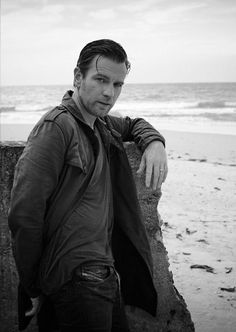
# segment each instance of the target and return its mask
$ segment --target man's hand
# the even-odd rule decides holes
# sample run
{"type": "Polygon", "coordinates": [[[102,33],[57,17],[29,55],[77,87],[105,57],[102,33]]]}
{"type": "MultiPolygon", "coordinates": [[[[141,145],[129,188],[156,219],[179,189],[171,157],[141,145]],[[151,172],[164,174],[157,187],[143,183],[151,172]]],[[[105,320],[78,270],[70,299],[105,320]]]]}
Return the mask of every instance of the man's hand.
{"type": "Polygon", "coordinates": [[[26,317],[31,316],[32,316],[36,315],[39,311],[41,307],[43,301],[43,297],[42,296],[38,296],[40,297],[32,298],[31,297],[32,307],[29,311],[26,311],[25,315],[26,317]]]}
{"type": "Polygon", "coordinates": [[[146,170],[146,177],[145,181],[146,187],[152,187],[153,190],[159,190],[162,184],[165,180],[167,176],[168,170],[167,161],[167,157],[165,149],[162,142],[158,141],[153,141],[148,145],[143,154],[137,174],[140,174],[146,170]]]}

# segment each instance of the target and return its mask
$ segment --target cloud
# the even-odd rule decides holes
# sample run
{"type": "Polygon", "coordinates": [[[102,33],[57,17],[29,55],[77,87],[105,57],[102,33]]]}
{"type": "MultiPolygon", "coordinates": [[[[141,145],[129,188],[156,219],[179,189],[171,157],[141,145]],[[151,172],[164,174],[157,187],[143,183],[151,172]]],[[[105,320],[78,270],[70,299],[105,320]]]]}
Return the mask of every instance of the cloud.
{"type": "Polygon", "coordinates": [[[142,1],[139,0],[135,1],[126,1],[125,4],[119,6],[119,9],[122,10],[122,11],[130,14],[131,13],[133,14],[142,12],[147,10],[151,10],[154,6],[156,6],[164,0],[144,0],[146,1],[140,0],[142,1]]]}
{"type": "MultiPolygon", "coordinates": [[[[232,69],[236,60],[236,42],[235,38],[236,24],[236,0],[230,0],[108,0],[12,0],[2,0],[2,42],[1,49],[3,82],[17,81],[17,83],[26,82],[42,82],[46,81],[62,83],[70,78],[79,52],[84,45],[92,40],[103,38],[111,38],[121,43],[126,50],[132,63],[133,69],[128,78],[134,81],[148,80],[154,81],[157,75],[163,78],[169,65],[174,78],[180,71],[180,64],[189,62],[194,73],[194,63],[200,63],[198,70],[203,63],[202,59],[206,59],[206,64],[211,63],[210,58],[218,59],[214,63],[222,63],[223,59],[229,59],[232,69]]],[[[195,77],[199,77],[197,71],[195,77]]],[[[178,81],[178,77],[172,80],[178,81]]]]}
{"type": "Polygon", "coordinates": [[[47,0],[3,0],[2,3],[2,12],[5,16],[6,15],[10,13],[21,11],[27,9],[39,9],[43,7],[47,4],[47,0]]]}
{"type": "Polygon", "coordinates": [[[112,9],[100,9],[102,10],[93,11],[88,14],[89,17],[100,20],[109,20],[114,19],[116,18],[116,14],[114,10],[112,9]]]}

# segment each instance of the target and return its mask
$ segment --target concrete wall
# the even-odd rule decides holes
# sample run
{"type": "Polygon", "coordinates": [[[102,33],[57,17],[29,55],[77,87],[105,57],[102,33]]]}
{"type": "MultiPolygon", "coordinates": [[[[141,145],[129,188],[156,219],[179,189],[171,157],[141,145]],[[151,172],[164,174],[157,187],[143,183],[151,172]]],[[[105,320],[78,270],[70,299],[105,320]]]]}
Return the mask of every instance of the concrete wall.
{"type": "MultiPolygon", "coordinates": [[[[126,308],[130,323],[131,330],[137,332],[189,332],[194,331],[194,326],[192,322],[191,317],[184,300],[175,288],[169,266],[167,252],[162,242],[161,223],[161,219],[157,212],[157,207],[161,194],[157,193],[145,188],[143,184],[144,178],[136,177],[135,172],[137,170],[140,158],[140,153],[133,144],[127,144],[126,149],[135,178],[140,202],[145,219],[145,225],[149,236],[154,264],[154,273],[155,285],[158,293],[159,301],[156,318],[154,318],[140,309],[129,307],[126,308]]],[[[23,149],[24,144],[16,143],[1,143],[0,146],[0,237],[0,328],[1,332],[13,332],[17,331],[17,307],[16,290],[18,279],[11,251],[10,239],[10,235],[7,224],[7,213],[14,172],[15,165],[23,149]]],[[[31,332],[38,331],[33,320],[26,331],[31,332]]]]}

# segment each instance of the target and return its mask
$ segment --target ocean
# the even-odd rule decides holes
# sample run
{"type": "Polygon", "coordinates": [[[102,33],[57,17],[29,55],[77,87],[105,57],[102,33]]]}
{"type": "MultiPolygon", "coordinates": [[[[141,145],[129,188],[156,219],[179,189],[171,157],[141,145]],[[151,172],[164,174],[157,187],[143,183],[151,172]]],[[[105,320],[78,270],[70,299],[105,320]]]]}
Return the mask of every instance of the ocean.
{"type": "MultiPolygon", "coordinates": [[[[122,92],[112,111],[123,116],[138,117],[142,117],[146,119],[155,127],[159,129],[193,132],[200,132],[236,135],[236,83],[181,83],[173,84],[126,84],[123,88],[122,92]]],[[[35,124],[43,114],[60,103],[62,97],[67,89],[71,89],[71,86],[55,85],[48,86],[2,86],[1,91],[0,114],[1,126],[12,124],[35,124]]]]}

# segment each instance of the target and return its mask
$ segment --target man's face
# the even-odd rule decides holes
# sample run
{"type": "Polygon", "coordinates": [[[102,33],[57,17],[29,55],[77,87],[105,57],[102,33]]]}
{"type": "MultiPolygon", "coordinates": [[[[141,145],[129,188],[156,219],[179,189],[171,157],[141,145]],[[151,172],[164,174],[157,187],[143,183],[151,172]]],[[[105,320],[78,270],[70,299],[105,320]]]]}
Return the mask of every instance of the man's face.
{"type": "Polygon", "coordinates": [[[80,99],[85,107],[86,111],[90,114],[97,117],[107,115],[108,113],[115,103],[117,99],[120,94],[127,72],[125,63],[117,63],[109,59],[102,56],[96,56],[93,60],[87,72],[84,77],[80,74],[79,69],[76,69],[75,74],[76,79],[75,85],[78,89],[78,94],[80,99]]]}

